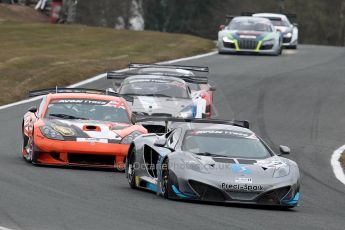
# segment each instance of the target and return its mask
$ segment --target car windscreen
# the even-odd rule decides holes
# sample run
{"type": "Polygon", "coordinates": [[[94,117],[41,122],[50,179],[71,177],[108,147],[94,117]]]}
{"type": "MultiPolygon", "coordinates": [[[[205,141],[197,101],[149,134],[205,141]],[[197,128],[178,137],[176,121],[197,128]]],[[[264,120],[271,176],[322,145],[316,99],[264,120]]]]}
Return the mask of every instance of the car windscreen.
{"type": "Polygon", "coordinates": [[[269,18],[273,25],[276,26],[287,27],[289,26],[288,22],[284,21],[279,18],[269,18]]]}
{"type": "Polygon", "coordinates": [[[48,107],[44,117],[48,118],[69,119],[74,119],[93,120],[111,122],[130,123],[128,114],[125,106],[123,102],[119,101],[96,100],[92,99],[59,99],[51,101],[48,107]]]}
{"type": "Polygon", "coordinates": [[[145,79],[141,80],[133,80],[126,82],[124,82],[119,90],[120,94],[124,94],[146,96],[144,95],[153,96],[164,96],[178,98],[190,98],[187,88],[186,84],[178,81],[165,80],[157,79],[145,79]]]}
{"type": "Polygon", "coordinates": [[[245,132],[216,129],[217,130],[207,129],[203,129],[201,130],[188,130],[185,135],[182,145],[182,150],[191,152],[196,154],[208,156],[219,156],[233,158],[241,158],[260,159],[264,159],[273,155],[270,152],[262,142],[261,140],[257,138],[254,134],[245,132]]]}
{"type": "Polygon", "coordinates": [[[200,91],[201,89],[200,85],[195,83],[188,83],[189,88],[193,91],[200,91]]]}
{"type": "Polygon", "coordinates": [[[236,19],[232,20],[229,26],[229,30],[249,31],[271,32],[272,32],[272,28],[271,28],[270,24],[261,21],[251,20],[245,20],[243,19],[239,20],[234,20],[236,19]]]}

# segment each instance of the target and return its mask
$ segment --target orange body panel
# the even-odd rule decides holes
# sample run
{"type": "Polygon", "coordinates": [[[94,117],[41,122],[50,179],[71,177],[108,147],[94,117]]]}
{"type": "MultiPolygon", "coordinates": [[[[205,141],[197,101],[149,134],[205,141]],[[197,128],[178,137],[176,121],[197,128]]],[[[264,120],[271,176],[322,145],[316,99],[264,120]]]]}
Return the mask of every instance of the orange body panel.
{"type": "Polygon", "coordinates": [[[55,152],[62,153],[69,152],[73,153],[92,154],[112,155],[117,156],[126,156],[129,148],[129,144],[106,143],[88,142],[66,141],[54,140],[48,139],[40,135],[35,135],[35,144],[38,148],[44,152],[55,152]]]}
{"type": "MultiPolygon", "coordinates": [[[[58,94],[51,94],[47,95],[45,104],[37,118],[34,113],[29,112],[24,115],[23,126],[23,133],[29,140],[29,144],[32,139],[36,149],[35,151],[37,155],[36,163],[46,165],[69,166],[81,166],[92,167],[113,168],[124,169],[124,162],[128,152],[129,144],[90,142],[85,142],[70,140],[55,140],[49,139],[43,136],[39,127],[44,126],[45,124],[44,117],[48,106],[52,100],[61,99],[85,99],[106,100],[116,102],[120,102],[127,112],[129,117],[132,115],[127,103],[123,98],[105,95],[88,94],[80,93],[60,93],[58,94]],[[95,158],[97,163],[93,164],[88,157],[95,158]],[[71,155],[76,158],[81,157],[80,159],[74,161],[70,160],[71,155]],[[102,164],[106,158],[106,164],[102,164]],[[103,159],[103,161],[98,159],[98,158],[103,159]]],[[[147,133],[146,129],[140,125],[124,124],[115,124],[109,124],[109,126],[128,125],[125,129],[113,130],[122,138],[134,131],[139,131],[142,133],[147,133]]],[[[25,147],[23,150],[23,157],[29,154],[25,147]]],[[[101,131],[97,126],[95,131],[101,131]]]]}

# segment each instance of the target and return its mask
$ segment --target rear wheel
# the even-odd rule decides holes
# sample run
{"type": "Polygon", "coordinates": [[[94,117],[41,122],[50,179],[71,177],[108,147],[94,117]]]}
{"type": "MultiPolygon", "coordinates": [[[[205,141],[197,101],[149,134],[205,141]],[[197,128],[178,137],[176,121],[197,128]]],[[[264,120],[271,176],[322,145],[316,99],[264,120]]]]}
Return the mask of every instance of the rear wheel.
{"type": "Polygon", "coordinates": [[[136,177],[135,172],[135,158],[136,152],[135,147],[134,147],[131,152],[128,158],[128,167],[127,174],[128,182],[130,186],[132,189],[136,189],[137,188],[135,178],[136,177]]]}

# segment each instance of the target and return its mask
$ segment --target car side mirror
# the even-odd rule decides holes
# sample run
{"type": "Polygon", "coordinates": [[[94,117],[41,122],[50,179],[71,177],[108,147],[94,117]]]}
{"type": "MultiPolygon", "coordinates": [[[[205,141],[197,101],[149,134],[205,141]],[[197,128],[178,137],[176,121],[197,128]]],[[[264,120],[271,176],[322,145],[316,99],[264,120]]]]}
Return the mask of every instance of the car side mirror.
{"type": "Polygon", "coordinates": [[[209,91],[214,91],[212,92],[216,91],[216,87],[214,86],[210,86],[209,89],[209,91]]]}
{"type": "Polygon", "coordinates": [[[220,30],[224,30],[225,29],[225,25],[220,25],[219,28],[220,30]]]}
{"type": "Polygon", "coordinates": [[[33,106],[29,108],[28,111],[32,113],[36,113],[38,110],[36,106],[33,106]]]}
{"type": "Polygon", "coordinates": [[[164,147],[166,145],[167,139],[165,137],[161,136],[159,137],[155,140],[154,145],[158,147],[164,147]]]}
{"type": "Polygon", "coordinates": [[[280,150],[280,154],[283,155],[291,154],[290,153],[291,151],[289,147],[280,145],[279,150],[280,150]]]}

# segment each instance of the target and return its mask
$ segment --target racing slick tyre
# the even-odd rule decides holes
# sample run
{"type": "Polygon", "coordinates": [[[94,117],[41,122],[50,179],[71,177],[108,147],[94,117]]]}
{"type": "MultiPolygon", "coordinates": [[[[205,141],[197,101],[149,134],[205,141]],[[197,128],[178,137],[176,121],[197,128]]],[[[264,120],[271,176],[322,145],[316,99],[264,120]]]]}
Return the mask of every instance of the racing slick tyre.
{"type": "Polygon", "coordinates": [[[27,152],[26,155],[23,154],[24,161],[25,160],[30,163],[35,164],[37,163],[37,155],[35,150],[36,148],[34,143],[34,139],[32,137],[31,141],[30,138],[29,138],[23,134],[23,152],[24,154],[24,150],[25,151],[27,152]],[[25,149],[28,144],[28,150],[25,149]]]}
{"type": "Polygon", "coordinates": [[[136,151],[134,146],[129,156],[128,157],[128,167],[127,174],[128,182],[130,186],[132,189],[136,189],[137,188],[136,183],[135,163],[135,159],[136,151]]]}
{"type": "Polygon", "coordinates": [[[221,55],[225,54],[225,52],[218,50],[218,54],[221,55]]]}
{"type": "Polygon", "coordinates": [[[172,199],[176,198],[176,197],[172,189],[172,187],[174,184],[171,177],[172,175],[171,171],[170,171],[168,166],[169,164],[169,160],[168,158],[163,162],[162,167],[162,196],[168,199],[172,199]]]}
{"type": "Polygon", "coordinates": [[[22,151],[22,155],[24,160],[28,160],[27,159],[24,153],[26,152],[26,147],[28,144],[29,139],[23,132],[22,136],[23,134],[23,138],[22,151]]]}
{"type": "Polygon", "coordinates": [[[283,50],[283,46],[281,46],[279,51],[279,55],[282,55],[283,50]]]}

